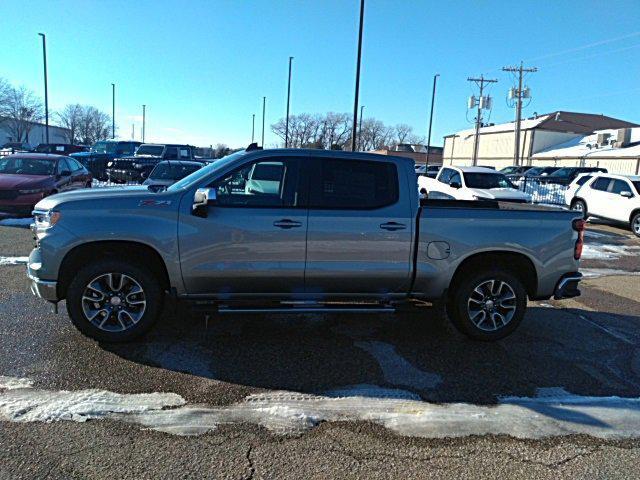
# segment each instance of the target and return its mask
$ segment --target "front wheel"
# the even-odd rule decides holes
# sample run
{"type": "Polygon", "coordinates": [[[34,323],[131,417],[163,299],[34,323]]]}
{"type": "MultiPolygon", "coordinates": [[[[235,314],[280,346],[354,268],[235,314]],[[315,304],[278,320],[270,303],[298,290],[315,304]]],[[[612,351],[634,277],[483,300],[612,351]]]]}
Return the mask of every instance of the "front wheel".
{"type": "Polygon", "coordinates": [[[447,309],[453,324],[460,332],[473,339],[484,341],[493,341],[501,339],[512,333],[522,321],[526,309],[527,295],[522,283],[510,273],[499,269],[494,269],[489,271],[473,273],[456,285],[451,293],[449,305],[447,309]]]}
{"type": "Polygon", "coordinates": [[[637,213],[633,215],[631,222],[631,229],[636,236],[640,238],[640,212],[637,213]]]}
{"type": "Polygon", "coordinates": [[[120,342],[132,340],[146,333],[156,321],[162,309],[163,293],[158,281],[147,268],[118,259],[105,259],[94,262],[80,269],[68,287],[66,298],[67,310],[74,325],[84,334],[98,341],[111,342],[120,342]]]}

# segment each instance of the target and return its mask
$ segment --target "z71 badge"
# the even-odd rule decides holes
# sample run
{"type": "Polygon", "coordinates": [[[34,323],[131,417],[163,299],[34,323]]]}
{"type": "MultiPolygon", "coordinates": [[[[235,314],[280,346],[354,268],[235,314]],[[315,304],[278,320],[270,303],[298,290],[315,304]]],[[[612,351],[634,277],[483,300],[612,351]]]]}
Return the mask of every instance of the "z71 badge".
{"type": "Polygon", "coordinates": [[[143,200],[139,202],[139,206],[146,206],[153,207],[151,206],[161,207],[168,206],[171,204],[171,200],[160,200],[146,199],[148,200],[143,200]]]}

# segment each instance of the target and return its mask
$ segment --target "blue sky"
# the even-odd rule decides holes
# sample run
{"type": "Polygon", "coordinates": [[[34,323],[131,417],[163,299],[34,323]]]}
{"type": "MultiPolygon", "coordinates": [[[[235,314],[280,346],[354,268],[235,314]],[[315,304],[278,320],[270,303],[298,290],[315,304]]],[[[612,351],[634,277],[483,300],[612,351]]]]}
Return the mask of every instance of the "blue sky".
{"type": "MultiPolygon", "coordinates": [[[[60,109],[67,103],[91,104],[111,113],[111,82],[117,83],[116,118],[120,136],[130,138],[132,122],[139,133],[142,103],[147,104],[147,141],[182,141],[200,145],[223,143],[243,147],[251,138],[251,114],[256,113],[256,138],[260,135],[262,95],[267,96],[266,145],[278,141],[267,126],[285,115],[288,56],[294,56],[291,112],[352,112],[359,0],[292,1],[180,1],[2,0],[3,18],[12,20],[0,30],[0,75],[16,85],[25,85],[43,96],[40,31],[47,33],[50,109],[60,109]]],[[[470,126],[466,118],[466,99],[472,92],[466,76],[484,74],[500,80],[491,90],[495,102],[490,121],[511,121],[515,112],[506,106],[505,95],[513,80],[499,68],[522,60],[540,69],[527,80],[534,96],[524,115],[557,110],[586,111],[640,122],[640,9],[637,1],[455,1],[367,0],[361,84],[361,104],[365,105],[365,117],[374,116],[388,124],[407,123],[425,137],[433,74],[440,73],[432,144],[442,144],[442,136],[470,126]]]]}

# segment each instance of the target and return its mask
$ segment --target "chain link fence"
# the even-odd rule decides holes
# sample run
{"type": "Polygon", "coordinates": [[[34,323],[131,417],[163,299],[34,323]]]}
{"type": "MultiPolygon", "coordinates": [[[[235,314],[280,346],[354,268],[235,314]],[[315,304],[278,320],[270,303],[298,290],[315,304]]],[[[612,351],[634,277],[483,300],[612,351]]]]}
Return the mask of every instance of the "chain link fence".
{"type": "Polygon", "coordinates": [[[534,203],[554,205],[561,206],[565,206],[565,194],[567,190],[567,186],[548,176],[506,175],[520,191],[530,194],[534,203]]]}

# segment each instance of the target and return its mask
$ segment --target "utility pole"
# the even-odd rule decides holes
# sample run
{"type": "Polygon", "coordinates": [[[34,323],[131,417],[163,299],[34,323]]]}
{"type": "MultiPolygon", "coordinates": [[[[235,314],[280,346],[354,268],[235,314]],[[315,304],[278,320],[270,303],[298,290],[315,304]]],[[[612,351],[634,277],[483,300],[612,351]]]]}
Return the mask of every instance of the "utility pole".
{"type": "Polygon", "coordinates": [[[135,140],[135,125],[136,124],[132,123],[132,134],[131,139],[134,140],[135,140]]]}
{"type": "Polygon", "coordinates": [[[261,145],[264,149],[264,140],[265,126],[265,122],[266,102],[266,96],[263,96],[263,103],[262,122],[262,128],[261,145]]]}
{"type": "Polygon", "coordinates": [[[360,114],[358,132],[359,130],[359,150],[363,150],[364,145],[363,144],[362,131],[362,127],[363,111],[365,107],[363,104],[360,108],[360,114]]]}
{"type": "Polygon", "coordinates": [[[477,108],[474,143],[472,160],[474,166],[477,165],[478,150],[479,144],[479,131],[482,124],[482,109],[491,109],[491,97],[482,95],[484,94],[484,86],[488,83],[497,83],[497,79],[485,79],[483,75],[478,78],[468,77],[467,81],[476,83],[479,88],[479,97],[476,99],[473,95],[469,100],[468,108],[473,108],[477,106],[477,108]]]}
{"type": "Polygon", "coordinates": [[[46,143],[49,144],[49,122],[48,99],[48,93],[47,70],[46,47],[46,37],[44,33],[38,33],[38,35],[42,37],[43,54],[44,72],[44,80],[45,102],[45,125],[46,139],[46,143]]]}
{"type": "Polygon", "coordinates": [[[290,100],[291,84],[292,62],[294,57],[290,56],[289,59],[289,68],[288,79],[287,98],[286,116],[285,139],[285,148],[288,148],[288,138],[289,118],[290,100]]]}
{"type": "Polygon", "coordinates": [[[518,87],[510,89],[509,96],[511,100],[515,98],[516,104],[515,136],[514,155],[514,165],[520,165],[521,161],[520,154],[521,115],[522,113],[522,98],[530,98],[529,88],[523,89],[523,74],[537,72],[537,67],[524,68],[522,60],[519,67],[503,67],[501,71],[516,73],[518,74],[518,87]]]}
{"type": "Polygon", "coordinates": [[[145,140],[145,133],[146,115],[146,105],[143,104],[143,112],[142,131],[142,141],[144,144],[145,140]]]}
{"type": "Polygon", "coordinates": [[[112,83],[112,132],[112,139],[115,139],[115,85],[116,84],[112,83]]]}
{"type": "Polygon", "coordinates": [[[357,54],[356,77],[355,90],[354,109],[351,142],[351,150],[356,152],[356,141],[358,118],[359,87],[360,77],[361,58],[364,14],[365,0],[361,0],[360,7],[359,32],[357,54]]]}
{"type": "Polygon", "coordinates": [[[251,143],[254,143],[255,124],[255,114],[252,114],[252,130],[251,143]]]}
{"type": "Polygon", "coordinates": [[[435,74],[433,78],[433,83],[431,103],[430,114],[427,145],[426,165],[429,165],[430,151],[430,146],[432,127],[432,123],[434,110],[434,106],[436,89],[436,85],[437,79],[441,74],[435,74]]]}

